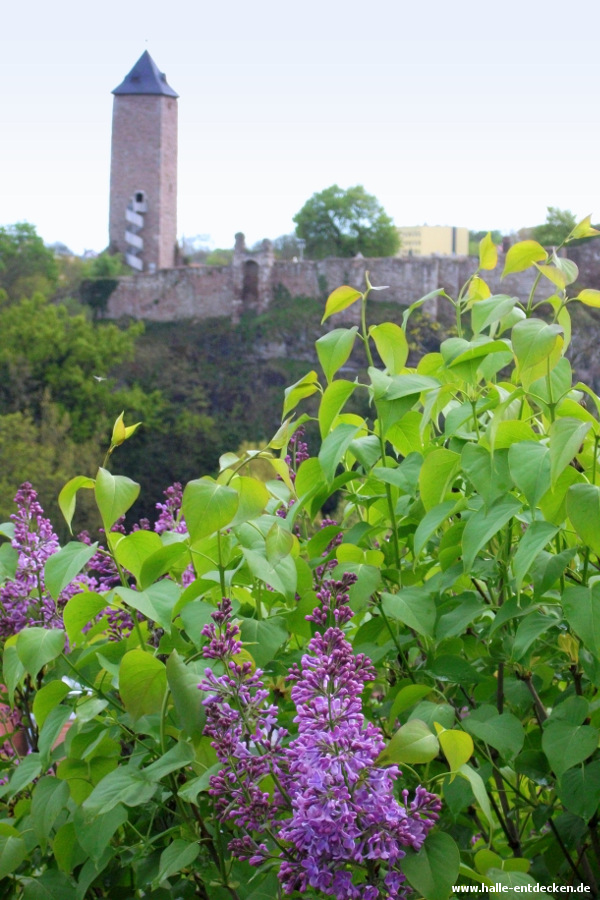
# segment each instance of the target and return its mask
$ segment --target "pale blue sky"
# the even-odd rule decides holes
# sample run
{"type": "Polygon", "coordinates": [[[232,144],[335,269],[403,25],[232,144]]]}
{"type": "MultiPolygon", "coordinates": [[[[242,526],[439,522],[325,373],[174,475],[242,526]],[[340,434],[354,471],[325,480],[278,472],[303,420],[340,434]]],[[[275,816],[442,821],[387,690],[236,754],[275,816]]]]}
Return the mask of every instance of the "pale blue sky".
{"type": "Polygon", "coordinates": [[[37,1],[3,8],[0,44],[2,131],[0,141],[0,224],[30,220],[47,242],[61,240],[77,252],[106,247],[112,91],[146,48],[179,94],[179,235],[207,234],[213,245],[232,246],[234,232],[244,230],[250,243],[293,230],[292,217],[312,193],[336,182],[345,187],[359,183],[376,196],[398,225],[426,223],[509,230],[544,221],[548,204],[569,208],[581,217],[590,213],[600,221],[600,57],[598,50],[600,3],[587,0],[574,4],[504,0],[497,2],[334,2],[232,2],[218,5],[156,2],[84,4],[67,0],[53,4],[37,1]]]}

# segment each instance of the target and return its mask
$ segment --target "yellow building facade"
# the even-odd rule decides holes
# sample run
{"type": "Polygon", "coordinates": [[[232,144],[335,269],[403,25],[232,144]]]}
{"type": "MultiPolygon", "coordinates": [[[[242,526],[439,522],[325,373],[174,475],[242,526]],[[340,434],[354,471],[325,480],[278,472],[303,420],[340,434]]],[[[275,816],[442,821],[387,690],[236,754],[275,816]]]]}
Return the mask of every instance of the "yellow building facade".
{"type": "Polygon", "coordinates": [[[408,256],[447,255],[468,255],[469,249],[469,232],[467,228],[451,226],[424,226],[402,226],[397,228],[401,241],[401,245],[397,255],[404,257],[408,256]]]}

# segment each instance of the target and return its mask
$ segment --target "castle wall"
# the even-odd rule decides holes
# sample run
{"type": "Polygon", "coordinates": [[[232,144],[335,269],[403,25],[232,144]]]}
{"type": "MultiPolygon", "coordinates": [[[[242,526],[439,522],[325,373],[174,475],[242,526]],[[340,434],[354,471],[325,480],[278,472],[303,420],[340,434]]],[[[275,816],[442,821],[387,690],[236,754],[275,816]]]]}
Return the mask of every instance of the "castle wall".
{"type": "MultiPolygon", "coordinates": [[[[452,297],[456,297],[464,283],[477,267],[477,260],[471,257],[443,257],[309,260],[301,261],[274,261],[269,247],[255,254],[248,254],[241,243],[232,265],[224,267],[184,267],[120,280],[108,303],[107,316],[113,318],[127,315],[153,321],[162,321],[219,316],[237,317],[246,306],[260,311],[267,306],[276,288],[283,287],[293,296],[325,299],[329,293],[342,284],[348,284],[364,290],[366,271],[373,286],[387,285],[388,290],[372,293],[372,301],[384,300],[407,306],[427,294],[442,288],[452,297]],[[249,263],[258,265],[258,294],[250,299],[244,295],[244,274],[249,263]]],[[[525,297],[530,290],[534,276],[531,270],[510,275],[501,281],[504,259],[500,258],[495,271],[481,273],[493,292],[525,297]]],[[[424,310],[434,317],[438,316],[438,304],[435,298],[425,303],[424,310]]],[[[545,286],[541,283],[536,296],[542,298],[545,286]]],[[[553,292],[548,282],[547,296],[553,292]]],[[[440,311],[445,310],[447,304],[440,304],[440,311]]],[[[600,256],[597,262],[600,274],[600,256]]]]}
{"type": "Polygon", "coordinates": [[[126,316],[153,321],[170,321],[225,316],[233,318],[235,313],[233,271],[231,266],[221,267],[204,266],[161,270],[153,274],[144,274],[134,277],[121,278],[117,287],[108,300],[107,318],[117,318],[126,316]]]}

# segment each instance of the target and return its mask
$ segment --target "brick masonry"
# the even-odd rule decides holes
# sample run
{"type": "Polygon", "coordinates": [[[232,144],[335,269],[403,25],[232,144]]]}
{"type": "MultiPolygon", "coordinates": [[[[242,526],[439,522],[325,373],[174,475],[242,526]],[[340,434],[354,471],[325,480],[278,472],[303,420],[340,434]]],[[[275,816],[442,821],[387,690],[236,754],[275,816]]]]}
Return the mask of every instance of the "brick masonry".
{"type": "Polygon", "coordinates": [[[147,200],[147,210],[141,236],[144,241],[143,256],[145,268],[150,265],[157,269],[166,269],[175,266],[177,226],[177,100],[171,97],[156,95],[120,95],[114,97],[112,135],[110,199],[109,244],[112,251],[124,254],[127,250],[124,237],[125,229],[125,212],[132,195],[138,191],[143,191],[147,200]]]}

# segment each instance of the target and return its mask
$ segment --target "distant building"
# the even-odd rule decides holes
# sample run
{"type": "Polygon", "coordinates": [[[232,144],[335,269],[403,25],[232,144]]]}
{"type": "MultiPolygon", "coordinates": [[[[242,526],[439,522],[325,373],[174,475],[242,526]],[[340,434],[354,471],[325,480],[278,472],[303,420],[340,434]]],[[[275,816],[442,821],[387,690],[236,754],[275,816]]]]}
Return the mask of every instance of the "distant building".
{"type": "Polygon", "coordinates": [[[109,243],[110,251],[122,253],[128,265],[136,272],[150,272],[175,266],[176,261],[177,205],[177,96],[146,50],[124,80],[114,91],[111,162],[109,243]]]}
{"type": "Polygon", "coordinates": [[[409,256],[448,255],[468,255],[469,249],[469,232],[467,228],[451,226],[424,226],[403,226],[397,228],[401,241],[401,246],[397,255],[404,257],[409,256]]]}

